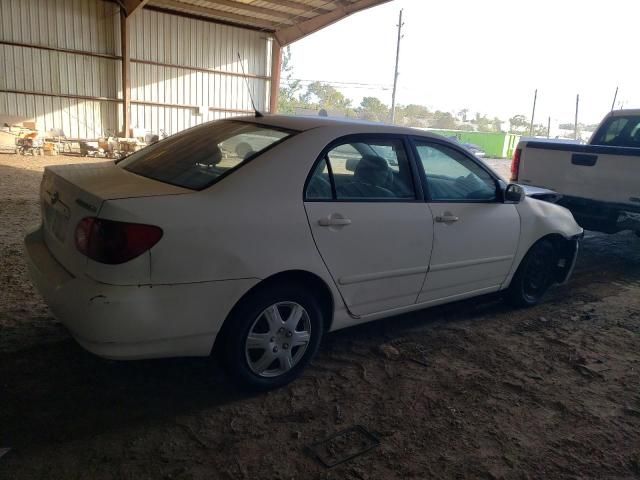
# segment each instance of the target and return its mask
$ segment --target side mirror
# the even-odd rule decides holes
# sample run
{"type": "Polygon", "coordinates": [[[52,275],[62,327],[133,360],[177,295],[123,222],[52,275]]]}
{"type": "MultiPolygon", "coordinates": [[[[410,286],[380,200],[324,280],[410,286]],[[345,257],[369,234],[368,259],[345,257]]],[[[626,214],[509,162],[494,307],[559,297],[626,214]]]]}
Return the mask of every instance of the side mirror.
{"type": "Polygon", "coordinates": [[[509,184],[504,192],[504,203],[514,204],[518,204],[522,202],[525,196],[525,191],[520,185],[516,184],[509,184]]]}

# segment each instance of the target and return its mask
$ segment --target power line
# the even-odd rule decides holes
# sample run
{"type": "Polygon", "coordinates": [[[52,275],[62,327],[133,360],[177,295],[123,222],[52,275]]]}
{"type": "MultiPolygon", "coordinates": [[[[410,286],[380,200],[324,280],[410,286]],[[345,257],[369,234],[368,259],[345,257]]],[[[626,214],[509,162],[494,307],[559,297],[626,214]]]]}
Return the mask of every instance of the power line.
{"type": "MultiPolygon", "coordinates": [[[[381,91],[390,91],[392,87],[384,87],[369,85],[347,85],[325,82],[322,83],[340,89],[358,90],[381,91]]],[[[291,86],[294,82],[281,81],[279,86],[291,86]]],[[[314,82],[305,82],[300,85],[307,87],[314,82]]]]}
{"type": "Polygon", "coordinates": [[[372,86],[376,86],[388,88],[392,88],[390,84],[381,84],[362,82],[357,82],[341,81],[331,80],[309,79],[290,78],[286,79],[281,79],[281,83],[284,81],[291,83],[295,82],[312,83],[316,82],[329,84],[334,85],[340,84],[343,85],[349,85],[372,86]]]}

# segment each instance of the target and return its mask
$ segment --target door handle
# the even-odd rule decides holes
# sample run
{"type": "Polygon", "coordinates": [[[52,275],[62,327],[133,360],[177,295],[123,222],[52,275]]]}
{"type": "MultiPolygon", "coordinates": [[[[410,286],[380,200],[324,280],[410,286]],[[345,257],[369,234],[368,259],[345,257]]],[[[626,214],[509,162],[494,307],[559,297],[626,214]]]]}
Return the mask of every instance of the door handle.
{"type": "Polygon", "coordinates": [[[572,164],[574,165],[591,167],[596,165],[598,159],[598,155],[578,154],[572,154],[572,164]]]}
{"type": "Polygon", "coordinates": [[[326,218],[321,218],[318,222],[319,225],[323,227],[340,226],[346,226],[351,224],[352,222],[350,219],[338,217],[324,217],[326,218]]]}
{"type": "Polygon", "coordinates": [[[459,221],[459,217],[453,215],[447,214],[441,216],[437,216],[435,220],[439,223],[443,223],[447,224],[454,223],[458,221],[459,221]]]}

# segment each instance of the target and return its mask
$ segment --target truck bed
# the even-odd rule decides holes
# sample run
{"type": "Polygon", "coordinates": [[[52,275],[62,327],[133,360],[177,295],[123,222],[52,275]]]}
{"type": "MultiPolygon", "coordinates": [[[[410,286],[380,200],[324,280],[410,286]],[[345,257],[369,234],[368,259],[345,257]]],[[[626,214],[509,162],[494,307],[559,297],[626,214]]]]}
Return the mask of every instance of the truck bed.
{"type": "Polygon", "coordinates": [[[520,143],[520,162],[517,183],[546,188],[557,191],[566,197],[582,198],[594,202],[607,203],[610,207],[625,211],[640,212],[640,148],[591,145],[579,145],[572,143],[562,143],[538,141],[528,141],[520,143]]]}

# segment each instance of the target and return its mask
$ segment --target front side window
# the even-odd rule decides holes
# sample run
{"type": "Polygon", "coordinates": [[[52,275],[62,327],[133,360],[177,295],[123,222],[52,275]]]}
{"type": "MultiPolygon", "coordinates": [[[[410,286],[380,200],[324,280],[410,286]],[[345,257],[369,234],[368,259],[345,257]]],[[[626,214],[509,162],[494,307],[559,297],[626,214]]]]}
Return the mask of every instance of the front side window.
{"type": "Polygon", "coordinates": [[[291,136],[293,132],[241,121],[220,121],[199,126],[177,134],[143,149],[118,162],[119,166],[133,173],[167,183],[195,190],[200,190],[210,185],[224,173],[255,157],[273,145],[291,136]]]}
{"type": "Polygon", "coordinates": [[[416,198],[409,161],[403,141],[398,139],[372,139],[345,143],[332,148],[316,166],[309,180],[305,194],[306,200],[328,200],[333,199],[346,201],[381,200],[412,200],[416,198]]]}
{"type": "Polygon", "coordinates": [[[495,180],[484,169],[460,152],[445,145],[425,143],[417,143],[416,147],[420,161],[425,173],[429,195],[432,201],[474,202],[481,201],[494,201],[497,197],[497,186],[495,180]]]}

